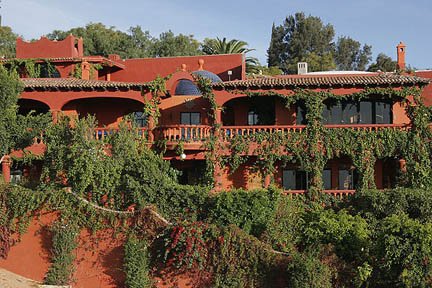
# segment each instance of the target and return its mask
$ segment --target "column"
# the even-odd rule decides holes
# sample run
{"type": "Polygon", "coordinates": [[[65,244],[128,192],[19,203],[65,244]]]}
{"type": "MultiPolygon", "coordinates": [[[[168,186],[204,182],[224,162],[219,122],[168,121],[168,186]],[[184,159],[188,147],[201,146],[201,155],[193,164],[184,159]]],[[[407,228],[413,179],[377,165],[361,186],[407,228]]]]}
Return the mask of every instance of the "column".
{"type": "Polygon", "coordinates": [[[11,170],[10,172],[11,161],[9,156],[4,156],[3,160],[1,164],[2,164],[2,174],[3,178],[6,183],[10,183],[10,176],[11,170]]]}

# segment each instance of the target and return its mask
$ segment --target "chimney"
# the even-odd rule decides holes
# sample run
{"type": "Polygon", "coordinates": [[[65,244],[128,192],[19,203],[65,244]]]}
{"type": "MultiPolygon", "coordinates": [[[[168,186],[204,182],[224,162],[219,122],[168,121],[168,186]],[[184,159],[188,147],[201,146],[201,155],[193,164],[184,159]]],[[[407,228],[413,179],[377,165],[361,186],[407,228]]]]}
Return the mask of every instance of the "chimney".
{"type": "Polygon", "coordinates": [[[81,75],[81,79],[86,80],[90,80],[90,64],[87,62],[85,61],[81,63],[81,71],[82,71],[81,75]]]}
{"type": "Polygon", "coordinates": [[[308,73],[307,62],[298,62],[298,75],[308,74],[306,73],[308,73]]]}
{"type": "Polygon", "coordinates": [[[108,54],[108,59],[115,61],[119,61],[121,60],[119,55],[117,54],[108,54]]]}
{"type": "Polygon", "coordinates": [[[400,42],[398,46],[397,47],[397,69],[400,70],[404,70],[406,69],[405,58],[405,50],[406,46],[402,43],[404,42],[400,42]]]}

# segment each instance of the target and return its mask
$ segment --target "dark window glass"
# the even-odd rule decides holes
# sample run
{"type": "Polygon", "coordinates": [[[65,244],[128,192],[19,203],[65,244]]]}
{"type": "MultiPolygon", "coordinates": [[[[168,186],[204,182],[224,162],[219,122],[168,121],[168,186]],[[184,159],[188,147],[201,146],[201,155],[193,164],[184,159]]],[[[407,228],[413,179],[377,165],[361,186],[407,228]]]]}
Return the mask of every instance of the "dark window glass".
{"type": "Polygon", "coordinates": [[[339,184],[338,189],[341,190],[351,190],[355,189],[357,182],[357,174],[355,170],[353,169],[339,169],[338,174],[338,180],[339,184]]]}
{"type": "Polygon", "coordinates": [[[307,172],[299,170],[283,170],[283,186],[285,190],[306,190],[307,188],[307,172]]]}
{"type": "Polygon", "coordinates": [[[344,103],[342,106],[342,112],[343,116],[342,121],[343,119],[343,124],[358,124],[360,119],[359,120],[360,116],[358,112],[358,108],[356,103],[344,103]]]}
{"type": "Polygon", "coordinates": [[[254,110],[248,112],[248,125],[252,126],[254,125],[258,125],[259,121],[259,119],[258,112],[257,114],[254,110]]]}
{"type": "Polygon", "coordinates": [[[331,169],[324,169],[322,173],[322,177],[324,189],[326,190],[330,190],[332,189],[332,185],[331,181],[332,177],[331,173],[331,169]]]}
{"type": "Polygon", "coordinates": [[[375,102],[375,118],[376,116],[375,123],[378,124],[391,124],[392,122],[392,109],[391,104],[383,102],[375,102]]]}
{"type": "MultiPolygon", "coordinates": [[[[200,123],[200,113],[198,112],[182,112],[181,115],[181,124],[184,125],[199,125],[200,123]]],[[[201,138],[200,129],[195,127],[185,127],[187,128],[182,127],[181,130],[181,138],[184,139],[200,140],[201,138]]]]}
{"type": "Polygon", "coordinates": [[[199,125],[200,123],[200,113],[198,112],[182,112],[181,115],[181,124],[184,125],[199,125]]]}
{"type": "Polygon", "coordinates": [[[133,120],[132,120],[137,127],[146,127],[147,125],[146,121],[146,117],[144,113],[139,111],[137,112],[133,112],[132,115],[131,114],[133,120]]]}
{"type": "Polygon", "coordinates": [[[373,123],[372,114],[372,102],[368,101],[362,101],[361,100],[359,109],[360,119],[360,124],[369,124],[373,123]]]}
{"type": "Polygon", "coordinates": [[[296,124],[299,125],[306,125],[306,113],[305,109],[302,105],[298,105],[296,108],[296,124]]]}

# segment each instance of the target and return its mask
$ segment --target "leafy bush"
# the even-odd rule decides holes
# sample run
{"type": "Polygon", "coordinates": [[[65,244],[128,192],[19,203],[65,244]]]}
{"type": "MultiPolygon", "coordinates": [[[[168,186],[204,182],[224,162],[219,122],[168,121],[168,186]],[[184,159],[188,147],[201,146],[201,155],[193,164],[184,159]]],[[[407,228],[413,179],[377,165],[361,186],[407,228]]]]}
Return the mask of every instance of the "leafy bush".
{"type": "Polygon", "coordinates": [[[382,220],[382,226],[379,232],[375,250],[376,252],[376,261],[375,265],[378,269],[374,276],[374,280],[377,286],[384,287],[426,287],[430,286],[432,278],[432,266],[430,262],[432,258],[432,223],[422,224],[418,219],[411,219],[406,213],[396,214],[382,220]]]}
{"type": "Polygon", "coordinates": [[[353,212],[361,215],[370,219],[380,220],[395,214],[404,213],[408,214],[410,218],[419,219],[425,222],[432,221],[432,189],[395,188],[383,191],[375,190],[361,190],[356,192],[353,196],[350,203],[353,208],[353,212]]]}
{"type": "Polygon", "coordinates": [[[369,243],[368,239],[371,233],[366,220],[358,216],[349,215],[346,210],[341,210],[337,213],[330,209],[323,209],[320,205],[316,205],[312,210],[303,212],[302,242],[301,242],[306,248],[311,246],[318,247],[322,244],[331,244],[335,246],[338,256],[348,260],[359,259],[363,257],[364,251],[368,249],[369,243]]]}
{"type": "Polygon", "coordinates": [[[51,285],[66,285],[71,283],[74,271],[73,262],[75,258],[73,251],[76,248],[77,244],[75,240],[78,235],[79,230],[77,225],[61,221],[54,223],[51,230],[53,234],[53,239],[51,251],[52,253],[52,264],[48,271],[45,279],[45,283],[51,285]]]}
{"type": "Polygon", "coordinates": [[[297,288],[307,288],[311,287],[318,288],[332,288],[332,280],[334,276],[334,271],[328,266],[321,261],[320,257],[317,253],[309,252],[300,253],[294,250],[292,254],[292,258],[288,266],[287,272],[288,274],[288,287],[297,288]]]}
{"type": "Polygon", "coordinates": [[[271,218],[274,214],[277,206],[277,202],[280,196],[281,191],[274,187],[271,187],[267,190],[263,189],[259,189],[252,191],[243,190],[241,189],[221,192],[213,196],[209,200],[206,216],[212,220],[212,222],[219,226],[223,226],[232,224],[242,229],[246,232],[258,237],[264,232],[271,218]]]}
{"type": "Polygon", "coordinates": [[[301,238],[300,228],[303,226],[303,222],[301,217],[305,207],[303,200],[299,199],[293,200],[288,197],[281,196],[279,200],[278,206],[275,213],[269,220],[266,229],[261,238],[265,242],[271,244],[273,248],[279,251],[291,252],[296,245],[300,242],[301,238]]]}
{"type": "Polygon", "coordinates": [[[140,240],[133,236],[131,236],[128,240],[125,245],[124,270],[126,275],[126,279],[125,283],[126,287],[131,288],[153,287],[154,285],[153,281],[150,275],[149,261],[150,257],[147,249],[149,245],[145,242],[147,241],[140,240]]]}

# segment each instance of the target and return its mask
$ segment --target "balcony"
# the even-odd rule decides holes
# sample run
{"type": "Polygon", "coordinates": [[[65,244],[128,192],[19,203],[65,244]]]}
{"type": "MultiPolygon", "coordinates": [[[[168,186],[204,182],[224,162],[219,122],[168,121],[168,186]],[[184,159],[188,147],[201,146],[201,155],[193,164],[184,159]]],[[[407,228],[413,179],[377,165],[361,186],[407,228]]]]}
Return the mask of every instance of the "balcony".
{"type": "MultiPolygon", "coordinates": [[[[324,190],[323,193],[333,196],[336,198],[341,200],[346,199],[350,197],[355,194],[355,190],[324,190]]],[[[283,192],[292,199],[298,196],[304,195],[308,192],[305,190],[287,190],[283,192]]]]}

